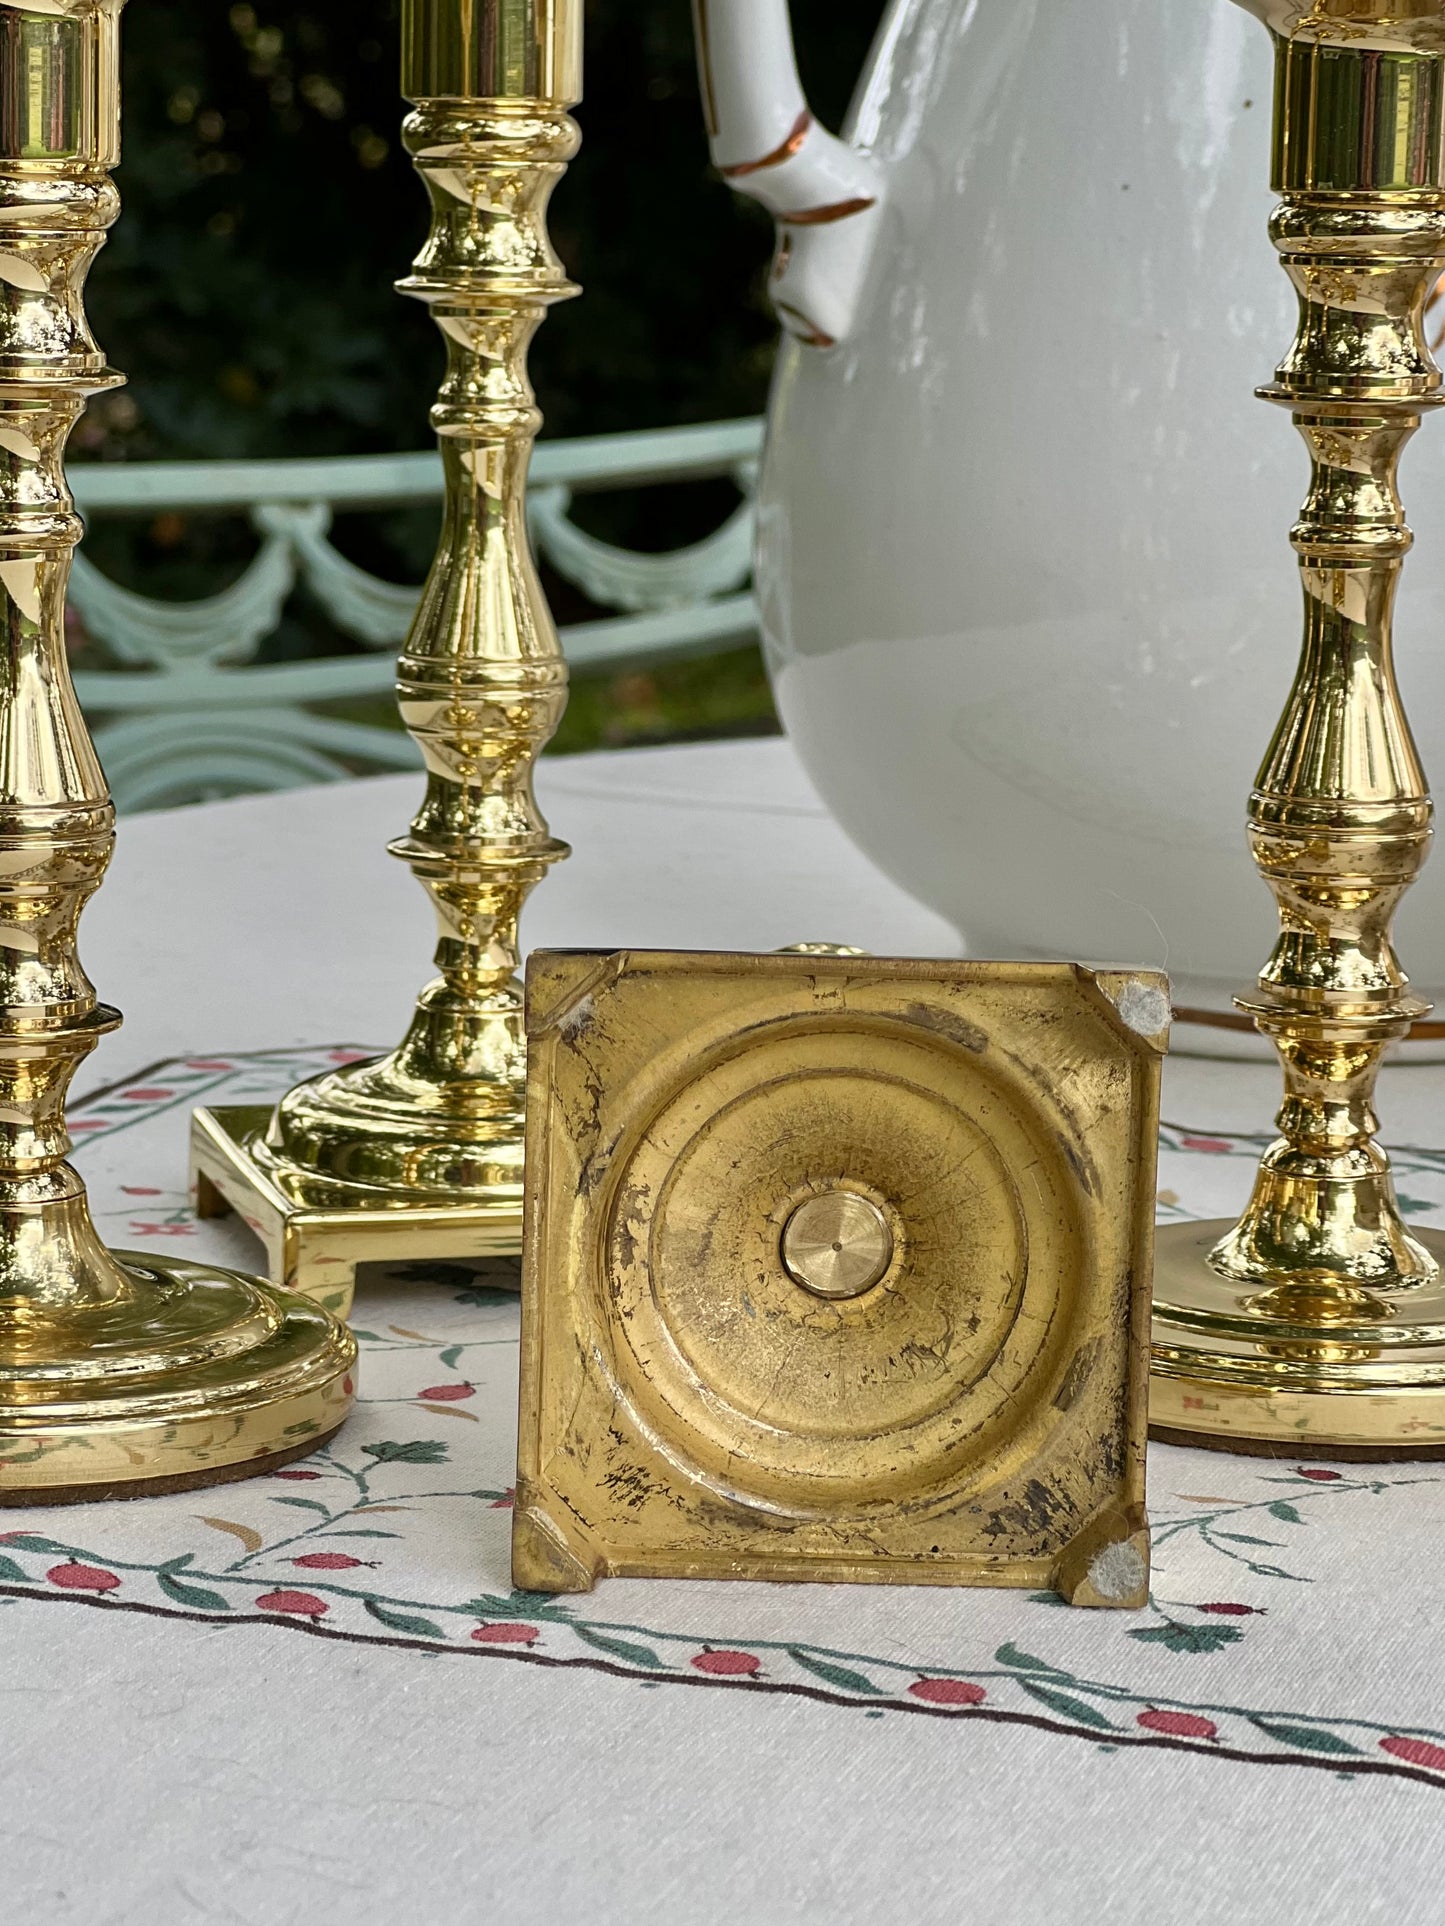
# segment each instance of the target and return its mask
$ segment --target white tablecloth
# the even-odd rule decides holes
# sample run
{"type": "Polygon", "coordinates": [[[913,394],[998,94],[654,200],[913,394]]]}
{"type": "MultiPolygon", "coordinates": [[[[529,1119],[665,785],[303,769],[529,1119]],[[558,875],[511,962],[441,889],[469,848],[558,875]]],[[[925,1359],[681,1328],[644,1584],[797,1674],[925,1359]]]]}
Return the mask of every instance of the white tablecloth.
{"type": "MultiPolygon", "coordinates": [[[[1061,1915],[1141,1926],[1176,1920],[1315,1925],[1436,1916],[1436,1832],[1445,1814],[1445,1660],[1439,1635],[1445,1467],[1279,1465],[1156,1448],[1151,1461],[1156,1603],[1141,1616],[1075,1613],[1014,1593],[616,1582],[562,1605],[509,1597],[506,1560],[517,1314],[512,1300],[449,1269],[360,1292],[364,1405],[327,1455],[265,1481],[172,1498],[0,1515],[5,1741],[0,1750],[0,1890],[6,1922],[406,1926],[412,1921],[551,1922],[1041,1922],[1061,1915]]],[[[82,949],[103,996],[126,1009],[127,1027],[88,1065],[75,1130],[106,1236],[247,1262],[256,1252],[236,1224],[197,1226],[184,1204],[186,1124],[192,1102],[274,1094],[339,1050],[394,1042],[427,969],[431,929],[417,886],[382,850],[410,815],[418,785],[404,777],[126,821],[112,878],[85,918],[82,949]]],[[[539,785],[554,827],[578,852],[538,890],[525,930],[533,944],[768,948],[803,939],[851,941],[878,952],[948,953],[953,933],[874,872],[834,829],[782,741],[556,760],[539,785]]],[[[1210,1215],[1242,1204],[1277,1091],[1265,1065],[1169,1064],[1160,1213],[1210,1215]]],[[[1390,1071],[1384,1105],[1410,1210],[1445,1217],[1445,1071],[1390,1071]]]]}

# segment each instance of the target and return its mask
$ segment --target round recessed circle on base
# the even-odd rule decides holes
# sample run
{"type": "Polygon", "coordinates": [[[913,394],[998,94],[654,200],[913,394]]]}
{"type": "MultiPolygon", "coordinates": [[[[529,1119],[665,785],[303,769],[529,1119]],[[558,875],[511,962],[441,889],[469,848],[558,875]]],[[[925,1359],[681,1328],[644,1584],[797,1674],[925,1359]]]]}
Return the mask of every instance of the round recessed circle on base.
{"type": "Polygon", "coordinates": [[[809,1198],[794,1209],[783,1229],[780,1249],[786,1270],[798,1285],[819,1297],[832,1300],[854,1299],[872,1288],[885,1276],[894,1255],[894,1238],[883,1211],[869,1198],[842,1187],[809,1198]]]}
{"type": "MultiPolygon", "coordinates": [[[[1151,1432],[1155,1439],[1251,1455],[1337,1455],[1346,1459],[1406,1460],[1445,1457],[1445,1282],[1377,1296],[1359,1292],[1333,1316],[1308,1315],[1309,1300],[1328,1302],[1300,1285],[1274,1294],[1244,1286],[1213,1271],[1208,1253],[1235,1226],[1224,1221],[1170,1224],[1157,1234],[1150,1403],[1151,1432]]],[[[1412,1228],[1411,1234],[1441,1265],[1445,1280],[1445,1234],[1412,1228]]]]}
{"type": "Polygon", "coordinates": [[[198,1487],[256,1475],[318,1448],[344,1421],[354,1397],[357,1348],[352,1332],[316,1304],[229,1270],[137,1253],[116,1252],[131,1288],[123,1299],[66,1308],[28,1330],[27,1341],[0,1354],[0,1506],[67,1502],[198,1487]]]}
{"type": "Polygon", "coordinates": [[[603,1287],[614,1308],[618,1389],[686,1454],[693,1477],[796,1511],[940,1488],[963,1475],[1050,1390],[1048,1358],[1082,1286],[1069,1167],[1043,1115],[1003,1096],[995,1063],[887,1024],[867,1025],[827,1018],[752,1026],[699,1074],[692,1059],[639,1117],[612,1174],[603,1287]],[[1011,1173],[1026,1168],[1032,1179],[1024,1190],[1011,1173]]]}

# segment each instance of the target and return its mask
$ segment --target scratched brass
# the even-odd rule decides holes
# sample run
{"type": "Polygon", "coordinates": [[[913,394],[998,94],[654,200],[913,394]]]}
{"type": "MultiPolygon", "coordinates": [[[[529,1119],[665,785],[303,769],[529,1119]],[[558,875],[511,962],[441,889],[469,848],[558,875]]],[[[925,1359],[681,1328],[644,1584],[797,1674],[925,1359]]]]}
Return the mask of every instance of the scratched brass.
{"type": "Polygon", "coordinates": [[[526,523],[527,466],[541,419],[528,375],[528,346],[551,306],[576,294],[548,238],[547,204],[580,141],[568,109],[581,94],[582,0],[403,0],[403,91],[415,104],[403,136],[432,202],[431,232],[401,290],[427,304],[446,342],[447,370],[432,414],[446,479],[441,542],[398,665],[398,707],[427,767],[426,792],[409,832],[391,845],[429,894],[438,924],[437,977],[421,993],[406,1037],[388,1056],[331,1072],[294,1088],[262,1124],[234,1109],[197,1112],[191,1159],[203,1210],[235,1209],[264,1237],[273,1276],[329,1300],[349,1297],[358,1261],[510,1253],[520,1250],[525,1064],[518,924],[526,897],[569,848],[552,835],[533,794],[534,765],[565,711],[568,671],[529,546],[526,523]]]}
{"type": "Polygon", "coordinates": [[[105,875],[115,840],[112,802],[70,680],[64,636],[66,583],[80,526],[64,473],[64,445],[90,394],[118,385],[85,322],[84,277],[119,209],[109,170],[119,156],[118,0],[0,6],[0,615],[5,665],[0,682],[0,1504],[44,1503],[227,1480],[269,1468],[314,1447],[338,1428],[352,1402],[356,1346],[348,1331],[315,1305],[233,1272],[143,1253],[111,1252],[99,1241],[80,1176],[70,1165],[64,1099],[76,1070],[121,1017],[100,1003],[77,955],[77,919],[105,875]]]}
{"type": "Polygon", "coordinates": [[[515,1583],[541,1592],[582,1591],[607,1574],[1055,1587],[1075,1604],[1135,1606],[1147,1597],[1149,1535],[1144,1505],[1148,1317],[1159,1074],[1170,1006],[1163,977],[1042,964],[929,963],[815,955],[536,954],[527,975],[530,1064],[519,1475],[512,1547],[515,1583]]]}
{"type": "Polygon", "coordinates": [[[1442,378],[1426,344],[1423,309],[1445,266],[1442,111],[1445,94],[1445,0],[1240,0],[1272,30],[1277,60],[1272,237],[1299,298],[1299,331],[1264,398],[1288,408],[1312,458],[1311,490],[1291,536],[1302,574],[1306,624],[1298,674],[1249,804],[1253,856],[1280,906],[1281,936],[1255,990],[1239,1001],[1282,1058],[1286,1097],[1241,1222],[1178,1225],[1160,1233],[1151,1416],[1161,1432],[1243,1449],[1337,1448],[1402,1456],[1445,1451],[1445,1236],[1406,1229],[1372,1103],[1382,1056],[1429,1007],[1413,996],[1390,939],[1394,913],[1430,852],[1433,807],[1399,695],[1392,653],[1392,611],[1399,574],[1412,542],[1396,484],[1401,449],[1441,399],[1442,378]]]}

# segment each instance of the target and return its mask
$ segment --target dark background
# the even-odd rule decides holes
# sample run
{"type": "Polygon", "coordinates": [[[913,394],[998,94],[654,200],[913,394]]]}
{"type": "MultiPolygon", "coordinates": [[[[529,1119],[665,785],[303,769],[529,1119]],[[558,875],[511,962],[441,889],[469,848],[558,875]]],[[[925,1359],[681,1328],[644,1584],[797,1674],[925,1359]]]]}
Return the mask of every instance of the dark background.
{"type": "MultiPolygon", "coordinates": [[[[131,0],[125,14],[123,214],[90,280],[89,307],[98,337],[130,386],[94,402],[73,443],[77,457],[103,460],[301,456],[422,448],[443,358],[425,309],[392,291],[426,232],[426,198],[399,143],[398,0],[308,0],[303,6],[131,0]]],[[[584,298],[554,310],[537,340],[531,364],[549,435],[604,433],[748,415],[764,408],[776,333],[763,292],[771,223],[711,173],[699,107],[688,0],[588,0],[584,148],[555,196],[551,231],[584,298]]],[[[771,711],[755,650],[714,661],[577,688],[562,747],[769,726],[771,711]]],[[[241,567],[254,541],[236,521],[167,515],[146,524],[108,520],[92,531],[90,553],[111,575],[149,592],[187,597],[213,592],[241,567]]],[[[816,113],[829,125],[841,120],[882,10],[882,0],[793,0],[801,64],[816,113]]],[[[592,498],[577,517],[609,537],[660,550],[708,533],[729,507],[721,485],[592,498]]],[[[379,574],[419,580],[431,552],[435,518],[422,514],[351,519],[337,541],[379,574]]],[[[295,612],[269,652],[281,656],[345,648],[316,609],[295,612]]],[[[588,613],[560,584],[551,583],[562,621],[588,613]]]]}

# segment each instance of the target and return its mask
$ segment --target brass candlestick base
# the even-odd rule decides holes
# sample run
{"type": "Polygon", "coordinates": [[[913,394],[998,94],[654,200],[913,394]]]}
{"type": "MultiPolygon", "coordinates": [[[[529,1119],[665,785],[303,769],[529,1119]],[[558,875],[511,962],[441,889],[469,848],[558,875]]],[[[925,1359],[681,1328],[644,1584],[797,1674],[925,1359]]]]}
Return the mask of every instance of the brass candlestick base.
{"type": "Polygon", "coordinates": [[[1151,1431],[1162,1439],[1265,1454],[1325,1451],[1345,1456],[1396,1458],[1445,1456],[1445,1290],[1438,1273],[1445,1264],[1445,1233],[1414,1233],[1438,1275],[1415,1289],[1343,1292],[1336,1286],[1232,1284],[1212,1271],[1209,1255],[1233,1226],[1226,1223],[1179,1223],[1156,1232],[1154,1351],[1150,1401],[1151,1431]]]}
{"type": "Polygon", "coordinates": [[[1300,330],[1265,398],[1289,408],[1311,454],[1312,487],[1292,536],[1303,576],[1306,633],[1296,682],[1249,804],[1253,855],[1280,905],[1281,935],[1256,992],[1239,1004],[1277,1048],[1286,1075],[1279,1139],[1263,1158],[1249,1207],[1239,1225],[1176,1225],[1159,1236],[1150,1419],[1164,1435],[1249,1450],[1335,1450],[1401,1457],[1445,1453],[1445,1236],[1406,1231],[1372,1101],[1382,1055],[1428,1008],[1412,996],[1391,944],[1393,914],[1430,850],[1432,805],[1395,682],[1390,621],[1399,574],[1411,543],[1396,485],[1399,455],[1443,386],[1423,333],[1423,306],[1445,267],[1442,112],[1445,107],[1445,1],[1240,0],[1273,30],[1277,56],[1273,238],[1300,299],[1300,330]]]}
{"type": "Polygon", "coordinates": [[[71,685],[62,630],[67,576],[79,526],[63,474],[63,445],[89,394],[117,383],[87,330],[80,297],[86,272],[119,208],[108,170],[117,159],[119,0],[71,0],[64,10],[0,9],[0,73],[21,77],[0,102],[0,609],[5,651],[0,693],[0,1505],[131,1494],[239,1478],[310,1451],[340,1425],[352,1401],[356,1347],[351,1335],[317,1307],[230,1271],[106,1250],[94,1229],[81,1179],[69,1165],[63,1102],[76,1068],[121,1019],[98,1001],[76,955],[77,918],[104,875],[114,844],[114,812],[71,685]]]}
{"type": "MultiPolygon", "coordinates": [[[[0,1307],[0,1507],[136,1496],[248,1478],[312,1452],[338,1429],[352,1405],[357,1346],[348,1331],[316,1306],[228,1270],[136,1253],[111,1253],[100,1245],[80,1189],[63,1212],[36,1214],[23,1224],[38,1265],[15,1261],[25,1237],[11,1241],[2,1290],[7,1306],[24,1301],[27,1315],[0,1307]],[[42,1306],[42,1289],[56,1260],[71,1266],[63,1295],[42,1306]]],[[[0,1207],[0,1230],[13,1237],[16,1212],[0,1207]]]]}
{"type": "Polygon", "coordinates": [[[440,923],[439,978],[422,993],[409,1034],[392,1055],[302,1084],[262,1123],[238,1110],[197,1113],[192,1156],[202,1210],[237,1208],[266,1239],[274,1274],[309,1291],[349,1289],[357,1261],[519,1252],[526,1051],[518,970],[518,919],[527,894],[568,848],[551,836],[532,795],[533,767],[566,706],[567,670],[530,553],[525,522],[526,469],[540,420],[525,367],[529,342],[551,304],[575,294],[547,239],[546,204],[579,140],[567,109],[580,98],[582,0],[407,0],[403,13],[403,92],[417,104],[404,135],[433,202],[432,234],[402,290],[427,302],[447,341],[448,369],[432,419],[440,438],[447,486],[442,541],[398,668],[398,704],[428,766],[427,794],[409,835],[391,845],[431,895],[440,923]]]}
{"type": "Polygon", "coordinates": [[[1148,1317],[1160,1073],[1170,1009],[1163,977],[1058,964],[938,963],[824,955],[534,954],[528,973],[531,1042],[519,1449],[511,1570],[520,1589],[575,1593],[610,1575],[1053,1588],[1073,1605],[1134,1609],[1147,1602],[1150,1537],[1144,1502],[1148,1317]]]}
{"type": "Polygon", "coordinates": [[[237,1210],[266,1247],[268,1274],[279,1283],[342,1317],[350,1312],[358,1264],[430,1259],[464,1261],[515,1254],[520,1248],[521,1209],[512,1192],[517,1176],[480,1198],[475,1192],[408,1198],[376,1187],[370,1190],[287,1169],[267,1143],[275,1113],[265,1106],[229,1106],[197,1110],[192,1119],[191,1154],[197,1213],[206,1218],[237,1210]]]}

